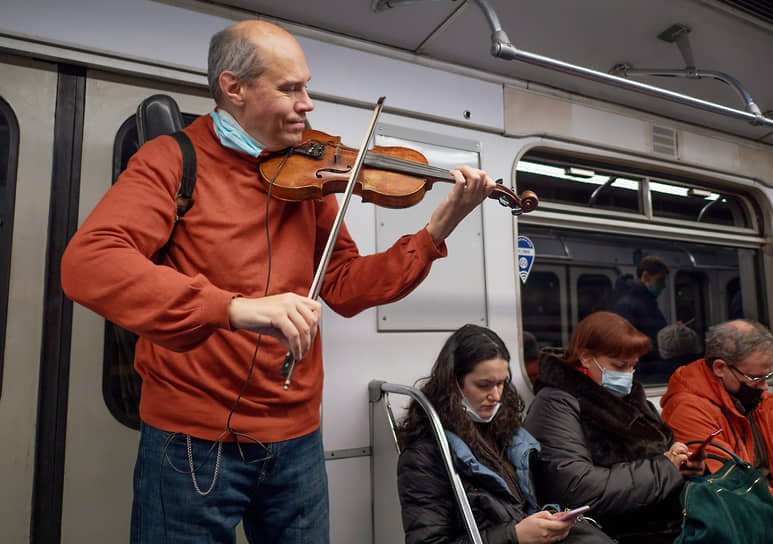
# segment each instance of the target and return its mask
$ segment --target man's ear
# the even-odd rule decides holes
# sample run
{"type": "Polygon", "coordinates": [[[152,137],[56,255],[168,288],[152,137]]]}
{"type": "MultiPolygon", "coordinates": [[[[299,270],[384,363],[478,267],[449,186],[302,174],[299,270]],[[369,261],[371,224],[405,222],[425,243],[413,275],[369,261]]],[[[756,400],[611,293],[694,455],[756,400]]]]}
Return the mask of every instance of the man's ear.
{"type": "Polygon", "coordinates": [[[726,370],[728,368],[728,364],[724,360],[720,359],[715,359],[712,364],[712,370],[714,374],[717,378],[723,378],[726,370]]]}
{"type": "Polygon", "coordinates": [[[242,107],[244,104],[244,95],[243,97],[244,85],[242,80],[231,71],[223,71],[218,78],[218,82],[223,96],[226,101],[237,107],[242,107]]]}

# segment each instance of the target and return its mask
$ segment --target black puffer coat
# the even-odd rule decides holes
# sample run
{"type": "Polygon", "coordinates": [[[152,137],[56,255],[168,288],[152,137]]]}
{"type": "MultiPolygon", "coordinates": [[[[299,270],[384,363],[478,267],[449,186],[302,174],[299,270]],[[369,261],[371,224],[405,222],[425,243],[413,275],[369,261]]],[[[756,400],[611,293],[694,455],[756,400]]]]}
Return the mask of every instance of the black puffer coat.
{"type": "Polygon", "coordinates": [[[672,542],[679,530],[682,515],[677,496],[683,485],[683,476],[664,454],[673,442],[673,433],[660,417],[653,405],[647,401],[643,387],[635,382],[630,395],[620,399],[585,375],[550,354],[541,359],[537,385],[538,393],[530,408],[524,425],[540,442],[542,449],[535,470],[538,498],[548,503],[571,495],[573,501],[591,506],[588,515],[600,522],[604,531],[624,543],[635,542],[672,542]]]}
{"type": "MultiPolygon", "coordinates": [[[[407,544],[452,544],[470,543],[465,525],[455,499],[450,481],[434,438],[427,436],[414,442],[401,452],[398,467],[398,485],[407,544]]],[[[520,443],[517,447],[508,450],[508,455],[518,472],[525,471],[528,483],[519,482],[517,496],[511,493],[504,482],[484,472],[488,470],[480,465],[466,446],[458,437],[449,438],[454,465],[461,480],[482,539],[485,544],[518,544],[515,525],[527,516],[528,504],[536,511],[536,499],[528,462],[536,452],[529,442],[538,447],[533,437],[515,439],[511,444],[520,443]]],[[[571,531],[564,544],[615,544],[610,538],[589,522],[579,522],[571,531]]]]}
{"type": "MultiPolygon", "coordinates": [[[[401,452],[398,465],[398,485],[402,507],[406,544],[423,543],[456,543],[469,542],[465,525],[457,504],[440,452],[432,437],[428,436],[415,442],[401,452]]],[[[483,541],[489,544],[517,544],[515,524],[526,517],[525,507],[520,500],[511,494],[490,475],[475,473],[452,453],[455,466],[467,495],[483,541]]]]}

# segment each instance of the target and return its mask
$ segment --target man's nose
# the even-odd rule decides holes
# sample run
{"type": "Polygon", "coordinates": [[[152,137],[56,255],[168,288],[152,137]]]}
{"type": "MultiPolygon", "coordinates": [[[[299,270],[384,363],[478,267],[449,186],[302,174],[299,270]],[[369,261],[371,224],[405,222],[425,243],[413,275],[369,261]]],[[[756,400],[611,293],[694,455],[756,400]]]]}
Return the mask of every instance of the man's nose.
{"type": "Polygon", "coordinates": [[[299,111],[303,111],[305,112],[314,110],[314,104],[305,88],[301,97],[296,105],[296,109],[299,111]]]}

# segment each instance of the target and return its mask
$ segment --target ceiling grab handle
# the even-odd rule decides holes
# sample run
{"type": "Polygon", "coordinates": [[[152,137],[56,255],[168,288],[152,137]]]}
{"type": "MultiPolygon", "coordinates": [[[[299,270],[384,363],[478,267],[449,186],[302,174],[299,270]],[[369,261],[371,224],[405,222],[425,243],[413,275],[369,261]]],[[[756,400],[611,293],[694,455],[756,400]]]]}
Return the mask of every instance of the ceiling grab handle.
{"type": "Polygon", "coordinates": [[[492,44],[491,51],[494,56],[508,60],[517,60],[557,71],[644,94],[729,117],[745,120],[754,125],[762,125],[773,126],[773,120],[762,115],[739,110],[653,86],[644,84],[624,78],[571,64],[555,59],[519,50],[513,46],[502,27],[496,14],[489,4],[488,0],[472,0],[480,7],[488,21],[492,31],[492,44]]]}
{"type": "Polygon", "coordinates": [[[612,67],[610,74],[624,77],[637,76],[652,76],[679,77],[691,79],[713,78],[726,84],[734,90],[744,103],[746,111],[758,117],[762,117],[762,112],[751,96],[736,78],[723,72],[697,69],[689,39],[690,27],[683,24],[674,24],[659,34],[658,38],[669,43],[675,43],[681,52],[686,68],[678,69],[634,68],[629,63],[619,63],[612,67]]]}
{"type": "MultiPolygon", "coordinates": [[[[753,125],[773,126],[773,120],[758,113],[759,108],[750,108],[751,98],[741,94],[751,112],[743,111],[653,86],[644,84],[621,77],[571,64],[555,59],[519,50],[511,42],[506,33],[502,28],[497,15],[487,0],[467,0],[475,3],[480,7],[492,30],[491,43],[491,55],[507,60],[516,60],[557,71],[644,94],[713,113],[747,121],[753,125]]],[[[381,11],[404,4],[415,3],[422,0],[372,0],[372,11],[381,11]]],[[[740,86],[729,84],[738,90],[740,86]]],[[[727,77],[724,79],[733,80],[727,77]]]]}

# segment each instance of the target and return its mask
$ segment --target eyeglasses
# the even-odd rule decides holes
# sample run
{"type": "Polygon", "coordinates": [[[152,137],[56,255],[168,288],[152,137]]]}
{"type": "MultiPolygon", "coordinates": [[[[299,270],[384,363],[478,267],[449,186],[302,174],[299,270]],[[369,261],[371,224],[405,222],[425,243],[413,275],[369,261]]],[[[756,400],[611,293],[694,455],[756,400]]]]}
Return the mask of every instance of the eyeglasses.
{"type": "Polygon", "coordinates": [[[761,380],[769,380],[773,375],[773,371],[770,372],[762,376],[757,376],[755,377],[749,376],[740,371],[736,366],[732,365],[728,365],[728,367],[740,374],[742,376],[751,383],[757,383],[761,380]]]}

